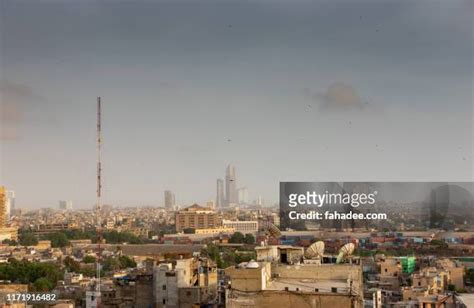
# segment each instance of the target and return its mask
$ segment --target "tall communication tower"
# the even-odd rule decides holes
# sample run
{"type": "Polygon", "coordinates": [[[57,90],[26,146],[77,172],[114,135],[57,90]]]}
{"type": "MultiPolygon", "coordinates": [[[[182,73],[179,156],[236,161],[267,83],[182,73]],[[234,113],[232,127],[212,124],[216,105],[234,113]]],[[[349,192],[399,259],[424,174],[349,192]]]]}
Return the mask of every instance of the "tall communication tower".
{"type": "Polygon", "coordinates": [[[97,307],[99,307],[100,301],[101,276],[100,272],[101,268],[101,245],[102,239],[101,216],[101,187],[102,189],[101,180],[101,173],[102,169],[101,164],[101,147],[102,143],[101,130],[101,98],[97,96],[97,193],[96,216],[96,222],[97,244],[96,272],[97,281],[96,285],[97,307]]]}

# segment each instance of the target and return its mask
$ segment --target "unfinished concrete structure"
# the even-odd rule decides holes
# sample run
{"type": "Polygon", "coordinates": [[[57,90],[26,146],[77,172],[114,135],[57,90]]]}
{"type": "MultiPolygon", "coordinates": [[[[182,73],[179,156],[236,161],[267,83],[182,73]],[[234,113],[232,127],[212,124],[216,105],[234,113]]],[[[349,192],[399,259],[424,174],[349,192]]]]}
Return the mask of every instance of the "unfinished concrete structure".
{"type": "Polygon", "coordinates": [[[303,259],[303,248],[287,246],[263,246],[256,249],[258,262],[254,261],[227,268],[224,273],[229,277],[230,283],[226,290],[226,307],[234,308],[243,307],[296,307],[301,308],[327,307],[356,308],[363,307],[363,290],[362,269],[359,264],[325,264],[305,263],[303,259]]]}
{"type": "Polygon", "coordinates": [[[192,258],[176,260],[174,263],[164,263],[156,265],[153,272],[153,294],[155,307],[173,307],[180,308],[193,307],[196,305],[215,303],[217,299],[217,269],[215,265],[207,259],[192,258]]]}

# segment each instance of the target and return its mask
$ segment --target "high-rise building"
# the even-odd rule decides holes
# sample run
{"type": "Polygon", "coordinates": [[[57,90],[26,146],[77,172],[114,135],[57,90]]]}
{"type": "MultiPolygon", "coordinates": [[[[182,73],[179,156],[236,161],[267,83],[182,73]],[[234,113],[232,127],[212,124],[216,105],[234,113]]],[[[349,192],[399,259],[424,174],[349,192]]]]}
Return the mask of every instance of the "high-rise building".
{"type": "Polygon", "coordinates": [[[243,188],[238,189],[238,203],[241,204],[248,204],[250,203],[249,199],[249,195],[248,190],[246,187],[241,187],[243,188]]]}
{"type": "Polygon", "coordinates": [[[176,204],[175,195],[172,191],[166,189],[164,193],[165,209],[169,210],[173,210],[175,208],[176,204]]]}
{"type": "Polygon", "coordinates": [[[230,206],[234,205],[238,203],[238,199],[236,185],[236,180],[235,167],[231,164],[227,166],[226,173],[226,188],[225,186],[226,192],[226,206],[230,206]]]}
{"type": "Polygon", "coordinates": [[[0,187],[0,228],[5,228],[7,224],[8,220],[8,216],[7,215],[8,211],[7,206],[8,208],[7,193],[5,187],[1,186],[0,187]]]}
{"type": "Polygon", "coordinates": [[[216,205],[214,201],[215,200],[211,200],[207,202],[206,203],[206,207],[211,209],[214,210],[216,209],[216,205]]]}
{"type": "Polygon", "coordinates": [[[225,199],[224,194],[224,182],[221,178],[217,179],[217,187],[216,204],[216,208],[220,208],[224,206],[225,199]]]}
{"type": "Polygon", "coordinates": [[[9,218],[14,214],[15,210],[15,192],[10,190],[8,190],[6,191],[7,199],[7,205],[8,203],[7,210],[7,218],[9,218]]]}
{"type": "Polygon", "coordinates": [[[72,202],[73,201],[67,200],[60,200],[59,203],[59,209],[62,210],[72,210],[73,205],[72,202]]]}

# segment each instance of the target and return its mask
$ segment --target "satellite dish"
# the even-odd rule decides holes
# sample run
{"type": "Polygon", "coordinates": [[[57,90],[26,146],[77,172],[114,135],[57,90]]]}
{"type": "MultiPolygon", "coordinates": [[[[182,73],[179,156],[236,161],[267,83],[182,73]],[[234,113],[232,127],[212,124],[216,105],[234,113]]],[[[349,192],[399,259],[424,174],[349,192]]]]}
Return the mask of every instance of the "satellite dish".
{"type": "Polygon", "coordinates": [[[337,264],[342,263],[342,261],[348,256],[352,255],[355,249],[355,245],[352,243],[347,243],[339,250],[339,254],[338,254],[336,262],[337,264]]]}
{"type": "Polygon", "coordinates": [[[250,260],[245,266],[245,268],[250,269],[254,269],[259,268],[259,264],[253,260],[250,260]]]}
{"type": "Polygon", "coordinates": [[[323,241],[317,241],[309,246],[306,250],[304,254],[304,257],[307,259],[313,259],[322,257],[324,253],[325,245],[323,241]]]}
{"type": "Polygon", "coordinates": [[[281,232],[278,227],[277,228],[274,224],[270,224],[268,228],[267,227],[267,231],[272,237],[277,238],[278,238],[282,235],[281,232]]]}

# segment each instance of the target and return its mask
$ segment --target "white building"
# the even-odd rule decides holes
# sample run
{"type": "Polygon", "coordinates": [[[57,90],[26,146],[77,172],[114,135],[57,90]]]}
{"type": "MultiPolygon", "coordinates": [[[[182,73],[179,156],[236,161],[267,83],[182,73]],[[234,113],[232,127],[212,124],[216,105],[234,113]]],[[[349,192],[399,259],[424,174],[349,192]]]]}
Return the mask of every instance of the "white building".
{"type": "Polygon", "coordinates": [[[15,192],[10,190],[7,190],[6,193],[6,211],[7,219],[10,219],[12,215],[13,212],[14,214],[15,206],[15,192]]]}
{"type": "Polygon", "coordinates": [[[243,234],[255,234],[258,230],[258,221],[239,221],[227,220],[223,220],[222,225],[223,227],[228,228],[234,228],[235,232],[239,232],[243,234]]]}
{"type": "Polygon", "coordinates": [[[249,197],[249,193],[247,188],[245,187],[241,187],[243,188],[238,189],[238,203],[241,204],[249,204],[250,202],[249,197]]]}
{"type": "Polygon", "coordinates": [[[59,209],[62,210],[72,210],[72,201],[66,200],[60,200],[59,203],[59,209]]]}

